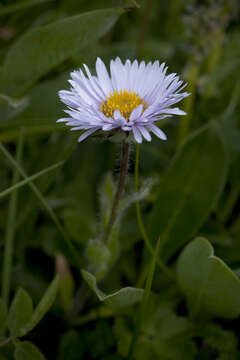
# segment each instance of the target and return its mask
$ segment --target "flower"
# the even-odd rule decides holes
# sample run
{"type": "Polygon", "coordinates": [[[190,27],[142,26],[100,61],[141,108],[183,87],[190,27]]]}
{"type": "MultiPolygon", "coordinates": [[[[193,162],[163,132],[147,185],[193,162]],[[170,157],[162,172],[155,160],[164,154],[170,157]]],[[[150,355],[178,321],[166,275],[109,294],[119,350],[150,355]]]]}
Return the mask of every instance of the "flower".
{"type": "Polygon", "coordinates": [[[166,75],[167,68],[164,63],[159,64],[159,61],[147,63],[127,60],[124,65],[118,56],[115,60],[111,60],[110,65],[110,76],[104,64],[99,57],[96,62],[96,76],[92,75],[88,68],[84,63],[85,73],[80,69],[71,73],[71,80],[68,80],[72,86],[70,90],[61,90],[59,94],[61,101],[68,106],[68,110],[65,110],[69,117],[60,119],[57,122],[64,122],[73,128],[70,130],[86,130],[79,138],[79,142],[83,140],[98,130],[106,131],[119,130],[129,133],[133,132],[133,136],[136,142],[141,143],[143,138],[151,142],[151,132],[161,139],[166,141],[166,136],[163,131],[156,126],[154,122],[173,115],[186,115],[183,111],[178,108],[172,108],[171,106],[189,95],[187,92],[181,92],[186,85],[179,78],[175,73],[166,75]]]}

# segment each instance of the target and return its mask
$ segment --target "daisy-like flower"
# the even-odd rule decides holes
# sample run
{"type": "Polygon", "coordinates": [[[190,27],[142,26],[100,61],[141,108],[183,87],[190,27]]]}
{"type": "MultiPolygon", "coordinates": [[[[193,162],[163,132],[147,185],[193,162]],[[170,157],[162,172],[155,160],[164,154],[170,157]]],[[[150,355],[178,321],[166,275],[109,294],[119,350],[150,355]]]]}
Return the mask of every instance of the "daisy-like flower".
{"type": "Polygon", "coordinates": [[[110,75],[101,59],[99,57],[96,62],[96,76],[92,75],[88,67],[84,64],[85,73],[80,69],[71,73],[71,80],[69,80],[72,87],[69,91],[65,90],[59,91],[60,100],[68,106],[68,110],[65,110],[69,117],[60,119],[57,122],[63,122],[72,127],[72,130],[86,130],[79,138],[79,142],[83,140],[98,130],[107,131],[118,130],[132,134],[136,142],[141,143],[143,138],[151,142],[151,132],[161,139],[166,141],[166,136],[162,130],[154,124],[159,120],[174,115],[186,115],[183,111],[178,108],[171,106],[189,95],[187,92],[181,92],[185,85],[174,72],[166,76],[167,68],[164,63],[161,64],[157,61],[148,63],[128,60],[123,64],[119,57],[110,61],[110,75]]]}

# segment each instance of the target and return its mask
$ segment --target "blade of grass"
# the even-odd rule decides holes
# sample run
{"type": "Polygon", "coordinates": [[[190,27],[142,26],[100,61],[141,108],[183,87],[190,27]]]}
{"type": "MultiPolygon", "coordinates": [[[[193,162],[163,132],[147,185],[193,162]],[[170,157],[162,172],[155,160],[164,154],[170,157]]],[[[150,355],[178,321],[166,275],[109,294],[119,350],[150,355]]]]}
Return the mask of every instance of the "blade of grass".
{"type": "MultiPolygon", "coordinates": [[[[63,242],[59,243],[61,250],[62,251],[67,255],[68,255],[75,265],[80,264],[80,259],[77,254],[70,240],[61,224],[56,215],[44,198],[42,194],[36,186],[30,181],[29,180],[28,185],[31,189],[40,202],[47,213],[54,223],[57,228],[59,232],[62,236],[64,240],[64,244],[63,242]]],[[[5,156],[13,167],[18,171],[24,179],[27,179],[28,177],[26,173],[20,165],[14,159],[11,155],[1,143],[0,144],[0,150],[5,156]]]]}
{"type": "Polygon", "coordinates": [[[52,165],[44,169],[29,177],[24,180],[23,180],[8,188],[0,193],[0,199],[1,199],[8,195],[17,189],[21,188],[22,186],[26,185],[30,182],[37,179],[38,178],[55,169],[63,165],[64,163],[63,161],[52,165]]]}
{"type": "MultiPolygon", "coordinates": [[[[136,208],[136,212],[138,225],[140,232],[145,243],[146,247],[152,256],[154,256],[154,250],[151,243],[144,226],[141,214],[140,206],[139,201],[135,203],[136,208]]],[[[140,150],[140,146],[138,143],[136,146],[135,172],[134,177],[135,191],[137,192],[139,189],[139,162],[140,150]]],[[[160,259],[157,259],[157,265],[160,267],[164,274],[166,274],[171,280],[175,281],[175,275],[168,268],[160,259]]]]}
{"type": "MultiPolygon", "coordinates": [[[[2,285],[2,292],[1,290],[3,300],[8,307],[10,289],[11,278],[12,266],[12,258],[14,245],[15,225],[15,220],[17,211],[18,195],[18,191],[14,190],[11,195],[9,203],[5,239],[5,244],[3,260],[2,285]]],[[[23,149],[23,131],[21,131],[17,146],[16,155],[17,162],[20,163],[21,161],[23,149]]],[[[13,186],[18,182],[20,175],[16,168],[15,168],[13,172],[13,178],[12,182],[13,186]]]]}
{"type": "Polygon", "coordinates": [[[157,242],[156,246],[149,271],[144,291],[143,297],[141,302],[139,311],[137,315],[137,319],[136,324],[135,331],[133,335],[132,341],[129,348],[128,356],[128,360],[129,360],[133,359],[133,355],[139,334],[140,334],[142,323],[148,304],[150,294],[153,280],[156,267],[159,249],[160,243],[160,237],[157,242]]]}

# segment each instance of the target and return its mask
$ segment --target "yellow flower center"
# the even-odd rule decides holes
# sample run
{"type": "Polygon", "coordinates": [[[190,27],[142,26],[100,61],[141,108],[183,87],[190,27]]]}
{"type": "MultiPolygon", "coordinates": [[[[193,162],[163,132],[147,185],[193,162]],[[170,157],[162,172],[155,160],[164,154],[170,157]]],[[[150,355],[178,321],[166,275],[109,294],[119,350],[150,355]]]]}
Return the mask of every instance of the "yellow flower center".
{"type": "Polygon", "coordinates": [[[139,95],[138,95],[134,92],[128,91],[130,92],[120,90],[120,94],[115,90],[113,94],[111,94],[107,97],[105,101],[102,102],[100,106],[100,110],[103,112],[106,117],[110,117],[113,118],[115,110],[119,110],[123,117],[128,121],[130,116],[133,109],[137,107],[141,104],[143,105],[143,111],[149,106],[141,99],[139,95]]]}

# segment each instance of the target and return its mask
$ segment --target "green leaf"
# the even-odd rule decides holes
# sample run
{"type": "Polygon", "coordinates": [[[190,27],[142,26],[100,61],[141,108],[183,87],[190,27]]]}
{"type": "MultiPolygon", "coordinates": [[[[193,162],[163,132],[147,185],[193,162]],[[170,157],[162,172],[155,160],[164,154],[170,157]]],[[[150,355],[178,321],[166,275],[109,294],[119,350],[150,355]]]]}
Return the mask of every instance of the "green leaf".
{"type": "Polygon", "coordinates": [[[7,88],[8,93],[13,94],[19,91],[21,92],[28,88],[42,76],[61,63],[75,54],[80,50],[87,46],[107,32],[116,21],[119,16],[123,13],[123,9],[110,9],[98,10],[70,17],[42,27],[32,29],[17,40],[10,49],[7,54],[3,68],[3,78],[1,84],[3,89],[7,88]]]}
{"type": "Polygon", "coordinates": [[[59,281],[59,277],[57,276],[56,276],[49,286],[40,302],[37,306],[33,313],[33,314],[30,320],[26,325],[21,331],[21,336],[25,335],[35,327],[41,320],[50,308],[54,302],[57,294],[59,281]]]}
{"type": "Polygon", "coordinates": [[[8,14],[16,11],[19,10],[37,5],[41,3],[52,1],[54,0],[23,0],[16,2],[16,3],[5,6],[2,6],[0,9],[0,16],[8,14]]]}
{"type": "Polygon", "coordinates": [[[0,297],[0,336],[1,336],[5,329],[7,320],[7,308],[3,300],[0,297]]]}
{"type": "Polygon", "coordinates": [[[181,288],[187,298],[189,308],[193,316],[202,312],[216,316],[220,316],[226,318],[236,318],[240,313],[240,280],[222,260],[215,256],[211,245],[206,238],[196,238],[184,249],[179,258],[177,267],[178,281],[181,288]]]}
{"type": "Polygon", "coordinates": [[[143,293],[143,289],[128,287],[123,288],[109,295],[104,294],[97,286],[96,279],[93,275],[88,272],[84,270],[81,270],[82,275],[84,279],[90,288],[97,296],[100,301],[113,308],[119,308],[132,305],[133,304],[140,301],[142,299],[143,293]]]}
{"type": "Polygon", "coordinates": [[[171,305],[162,301],[160,296],[152,294],[149,303],[147,311],[144,318],[142,329],[142,335],[139,340],[135,355],[137,359],[149,358],[146,354],[154,354],[157,359],[159,358],[175,360],[175,359],[182,360],[194,360],[197,352],[195,345],[191,341],[193,334],[193,328],[189,320],[185,317],[176,315],[171,305]]]}
{"type": "MultiPolygon", "coordinates": [[[[196,359],[197,348],[191,340],[194,334],[192,325],[187,319],[181,316],[177,316],[169,303],[162,302],[161,297],[152,293],[150,299],[147,310],[144,317],[144,321],[142,325],[142,330],[138,340],[136,348],[133,355],[133,359],[140,360],[150,359],[183,360],[192,360],[196,359]]],[[[125,357],[128,352],[131,337],[132,325],[130,321],[128,322],[126,317],[124,318],[120,317],[115,320],[114,331],[117,341],[118,352],[125,357]]]]}
{"type": "Polygon", "coordinates": [[[238,340],[236,334],[232,331],[226,330],[222,328],[219,324],[209,323],[204,322],[204,324],[201,324],[197,330],[197,336],[203,338],[204,342],[208,345],[206,348],[215,349],[219,352],[219,359],[230,359],[232,360],[237,359],[236,354],[237,356],[238,340]]]}
{"type": "Polygon", "coordinates": [[[33,312],[33,305],[31,297],[29,295],[24,289],[20,288],[17,292],[10,307],[10,308],[7,321],[9,330],[12,337],[17,337],[21,335],[22,330],[30,320],[32,316],[33,312]]]}
{"type": "Polygon", "coordinates": [[[31,342],[26,341],[24,342],[18,342],[15,344],[15,348],[14,355],[15,360],[45,360],[45,358],[43,355],[36,346],[31,343],[31,342]]]}
{"type": "Polygon", "coordinates": [[[168,259],[191,238],[206,220],[217,201],[225,183],[227,170],[227,159],[224,144],[216,124],[212,123],[195,132],[179,149],[160,185],[155,204],[152,214],[150,234],[150,238],[155,242],[160,234],[161,239],[162,249],[161,255],[165,261],[168,259]]]}
{"type": "Polygon", "coordinates": [[[88,265],[91,270],[95,275],[98,280],[102,279],[106,273],[107,272],[111,254],[108,248],[104,243],[97,239],[90,239],[87,245],[86,252],[87,259],[88,261],[88,265]]]}

